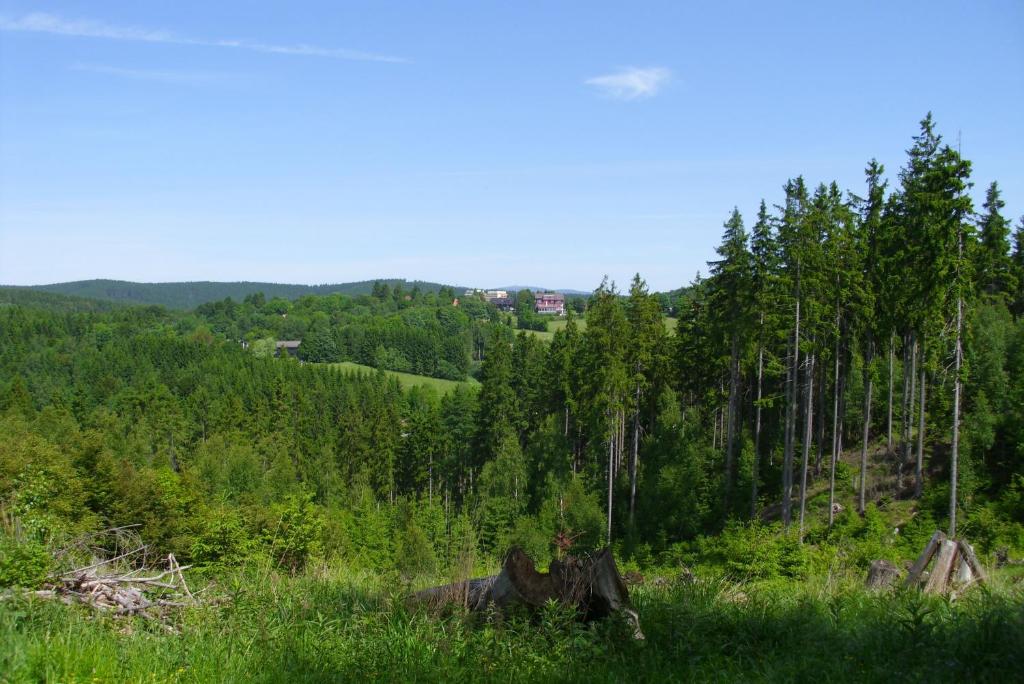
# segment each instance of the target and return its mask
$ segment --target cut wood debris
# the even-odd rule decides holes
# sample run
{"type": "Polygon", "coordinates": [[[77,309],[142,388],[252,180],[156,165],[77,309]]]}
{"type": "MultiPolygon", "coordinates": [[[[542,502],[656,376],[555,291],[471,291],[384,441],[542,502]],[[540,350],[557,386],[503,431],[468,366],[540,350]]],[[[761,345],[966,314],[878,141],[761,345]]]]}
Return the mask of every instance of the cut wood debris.
{"type": "Polygon", "coordinates": [[[60,600],[66,603],[81,603],[101,611],[116,615],[140,615],[153,618],[163,617],[168,609],[182,607],[195,603],[196,599],[187,584],[183,572],[191,566],[180,566],[172,553],[166,557],[167,569],[162,571],[140,568],[124,572],[104,570],[109,566],[104,562],[67,572],[51,579],[44,589],[32,592],[35,596],[60,600]]]}
{"type": "Polygon", "coordinates": [[[58,569],[42,584],[44,588],[26,593],[40,598],[59,600],[67,604],[82,604],[103,613],[118,616],[136,615],[148,618],[163,619],[174,609],[199,603],[189,586],[183,573],[192,566],[179,564],[173,553],[153,562],[150,548],[140,541],[135,531],[135,524],[87,534],[77,538],[54,553],[54,562],[58,569]]]}
{"type": "Polygon", "coordinates": [[[976,582],[984,582],[988,577],[979,562],[971,545],[964,540],[949,540],[942,531],[936,531],[921,554],[911,568],[903,586],[910,587],[923,585],[923,591],[927,593],[944,594],[955,589],[962,589],[976,582]],[[931,565],[930,572],[925,571],[931,565]]]}

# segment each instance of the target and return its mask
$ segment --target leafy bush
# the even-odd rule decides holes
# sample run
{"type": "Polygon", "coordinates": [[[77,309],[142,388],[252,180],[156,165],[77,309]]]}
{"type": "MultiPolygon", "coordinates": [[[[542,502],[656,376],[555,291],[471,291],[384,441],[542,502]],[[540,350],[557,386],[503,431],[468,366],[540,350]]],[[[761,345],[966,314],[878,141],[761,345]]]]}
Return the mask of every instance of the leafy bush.
{"type": "Polygon", "coordinates": [[[814,557],[815,551],[811,545],[801,545],[795,533],[783,534],[779,525],[765,525],[757,523],[743,524],[733,521],[718,537],[700,537],[697,541],[698,554],[702,559],[716,561],[727,574],[738,578],[757,579],[772,579],[780,577],[805,578],[821,563],[814,557]]]}
{"type": "Polygon", "coordinates": [[[389,370],[401,372],[410,372],[413,370],[412,365],[406,357],[399,350],[382,346],[378,346],[374,354],[373,361],[373,366],[379,369],[389,370]]]}
{"type": "Polygon", "coordinates": [[[400,574],[406,581],[410,581],[420,576],[432,573],[436,570],[437,564],[436,554],[426,533],[417,520],[415,502],[402,501],[399,506],[398,517],[400,521],[396,532],[395,553],[395,565],[400,574]]]}
{"type": "Polygon", "coordinates": [[[6,532],[0,532],[0,587],[19,586],[17,587],[35,588],[42,584],[51,569],[53,558],[46,546],[38,540],[20,535],[13,535],[6,532]]]}
{"type": "Polygon", "coordinates": [[[271,509],[271,517],[277,520],[275,527],[264,530],[264,540],[269,548],[272,557],[278,565],[294,572],[302,569],[310,558],[320,550],[320,536],[323,526],[321,514],[313,503],[311,494],[295,494],[288,496],[283,503],[275,504],[271,509]]]}
{"type": "Polygon", "coordinates": [[[961,535],[979,548],[983,553],[991,553],[1003,547],[1016,550],[1024,550],[1024,526],[1017,522],[1000,517],[997,505],[992,503],[972,507],[965,517],[960,530],[961,535]]]}
{"type": "Polygon", "coordinates": [[[202,517],[201,528],[195,536],[190,548],[190,558],[196,564],[215,568],[239,565],[251,556],[256,550],[257,545],[246,529],[237,510],[226,506],[215,506],[207,509],[202,517]]]}

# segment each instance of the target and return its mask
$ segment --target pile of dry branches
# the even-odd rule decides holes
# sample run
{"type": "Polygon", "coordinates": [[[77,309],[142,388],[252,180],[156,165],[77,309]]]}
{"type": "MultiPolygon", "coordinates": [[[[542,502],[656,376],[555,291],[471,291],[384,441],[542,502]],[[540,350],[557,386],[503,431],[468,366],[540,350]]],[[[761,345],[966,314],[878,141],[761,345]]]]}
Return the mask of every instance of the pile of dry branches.
{"type": "Polygon", "coordinates": [[[196,604],[197,599],[188,586],[183,572],[192,566],[179,564],[172,553],[160,559],[159,566],[167,566],[164,570],[149,562],[150,550],[132,532],[132,525],[103,531],[78,538],[55,554],[55,560],[65,570],[57,570],[43,589],[32,592],[35,596],[60,600],[66,603],[81,603],[101,611],[116,615],[138,615],[151,618],[163,618],[170,609],[196,604]],[[73,560],[82,557],[87,553],[90,561],[87,565],[77,565],[73,560]]]}

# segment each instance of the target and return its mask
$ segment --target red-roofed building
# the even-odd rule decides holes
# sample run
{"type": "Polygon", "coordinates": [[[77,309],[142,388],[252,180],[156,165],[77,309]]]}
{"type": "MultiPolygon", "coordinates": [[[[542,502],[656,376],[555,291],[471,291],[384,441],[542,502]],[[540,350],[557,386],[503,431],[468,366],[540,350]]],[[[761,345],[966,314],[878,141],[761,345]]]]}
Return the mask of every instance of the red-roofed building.
{"type": "Polygon", "coordinates": [[[561,316],[565,314],[565,298],[563,294],[559,293],[551,293],[547,292],[543,293],[535,293],[535,312],[539,314],[552,314],[561,316]]]}

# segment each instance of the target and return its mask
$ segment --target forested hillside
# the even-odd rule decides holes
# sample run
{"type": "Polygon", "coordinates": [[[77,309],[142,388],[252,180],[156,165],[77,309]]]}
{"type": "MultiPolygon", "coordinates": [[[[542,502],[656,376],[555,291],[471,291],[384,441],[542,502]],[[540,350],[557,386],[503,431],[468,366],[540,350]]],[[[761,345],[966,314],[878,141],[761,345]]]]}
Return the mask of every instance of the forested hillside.
{"type": "MultiPolygon", "coordinates": [[[[60,294],[130,304],[153,304],[175,309],[191,309],[203,303],[230,298],[239,301],[252,294],[263,293],[268,299],[277,297],[293,300],[305,295],[341,293],[350,295],[369,294],[376,281],[363,281],[346,283],[315,285],[305,285],[259,282],[183,282],[149,283],[97,279],[35,286],[30,289],[60,294]]],[[[389,286],[401,285],[407,289],[417,288],[426,292],[435,292],[441,288],[442,284],[398,279],[386,279],[389,286]]]]}
{"type": "MultiPolygon", "coordinates": [[[[62,529],[145,521],[144,534],[185,556],[228,520],[236,526],[238,549],[201,552],[233,555],[260,539],[268,510],[297,505],[314,520],[339,522],[368,514],[387,528],[404,507],[418,512],[404,523],[424,528],[433,554],[446,549],[454,520],[465,519],[486,553],[499,553],[514,542],[547,556],[556,531],[573,530],[587,546],[614,541],[624,553],[656,558],[736,520],[778,520],[802,537],[837,523],[831,500],[855,501],[840,517],[866,513],[874,502],[916,500],[912,529],[964,525],[993,544],[1021,543],[1024,326],[1021,322],[1022,228],[1011,231],[996,184],[977,214],[966,192],[971,168],[924,120],[894,187],[886,185],[881,164],[870,162],[862,196],[841,193],[835,184],[809,188],[801,177],[788,181],[774,211],[765,202],[748,233],[738,211],[729,216],[712,274],[686,291],[675,336],[665,333],[660,301],[638,276],[623,295],[604,281],[589,300],[583,331],[573,318],[546,343],[512,328],[482,301],[452,306],[448,296],[378,284],[369,295],[226,300],[183,314],[153,308],[73,312],[22,305],[2,307],[2,407],[5,412],[3,501],[42,540],[62,529]],[[302,338],[301,356],[309,361],[348,361],[441,377],[464,378],[472,359],[481,359],[479,393],[407,391],[382,376],[358,377],[269,355],[258,340],[302,338]],[[37,488],[54,493],[29,505],[20,498],[37,488]],[[860,455],[853,471],[840,455],[852,451],[860,455]],[[146,513],[155,505],[173,515],[146,513]]],[[[327,553],[358,548],[359,525],[312,539],[327,553]]],[[[388,531],[376,543],[385,559],[401,536],[388,531]]]]}
{"type": "Polygon", "coordinates": [[[679,319],[674,336],[664,329],[666,302],[637,275],[624,292],[605,279],[588,299],[582,327],[574,314],[545,343],[480,301],[451,302],[452,291],[379,283],[364,295],[288,296],[268,292],[207,303],[188,313],[151,307],[101,309],[74,299],[59,307],[28,299],[0,307],[0,498],[3,526],[0,585],[38,585],[50,567],[50,548],[65,538],[132,524],[153,550],[214,573],[263,563],[292,574],[333,561],[414,580],[493,562],[515,544],[543,562],[557,555],[559,535],[581,550],[610,544],[622,562],[635,569],[693,564],[736,580],[799,580],[849,571],[860,577],[873,559],[912,559],[938,527],[971,540],[985,559],[1024,552],[1024,219],[1013,228],[996,182],[977,210],[970,199],[971,163],[943,141],[929,115],[891,182],[877,160],[867,163],[864,187],[849,191],[795,177],[748,222],[733,209],[709,275],[681,292],[672,307],[679,319]],[[385,374],[346,374],[320,362],[347,361],[459,380],[478,362],[480,386],[439,395],[427,388],[404,389],[385,374]],[[300,361],[271,353],[273,339],[301,339],[300,361]]]}
{"type": "Polygon", "coordinates": [[[0,306],[21,306],[54,311],[82,312],[87,311],[111,311],[124,305],[115,302],[67,295],[63,295],[22,287],[10,287],[0,286],[0,306]]]}
{"type": "Polygon", "coordinates": [[[349,361],[388,370],[455,380],[465,380],[472,362],[481,360],[489,322],[498,321],[498,310],[478,298],[456,298],[452,288],[442,287],[437,293],[421,291],[417,286],[407,291],[399,283],[393,287],[379,280],[369,294],[355,297],[339,294],[324,296],[305,296],[294,302],[278,297],[268,301],[261,293],[250,295],[240,302],[227,299],[202,305],[195,310],[218,335],[247,343],[256,355],[274,355],[276,340],[301,341],[297,355],[306,362],[328,363],[349,361]]]}

